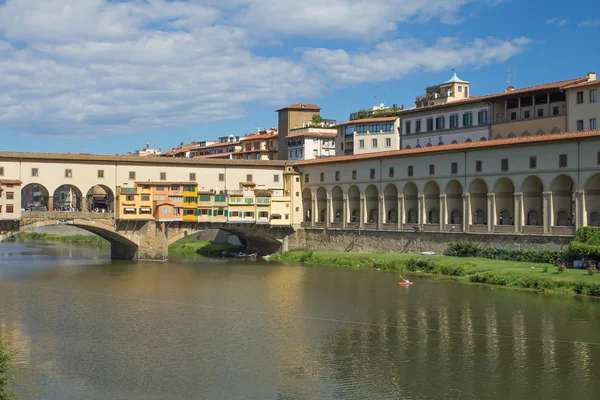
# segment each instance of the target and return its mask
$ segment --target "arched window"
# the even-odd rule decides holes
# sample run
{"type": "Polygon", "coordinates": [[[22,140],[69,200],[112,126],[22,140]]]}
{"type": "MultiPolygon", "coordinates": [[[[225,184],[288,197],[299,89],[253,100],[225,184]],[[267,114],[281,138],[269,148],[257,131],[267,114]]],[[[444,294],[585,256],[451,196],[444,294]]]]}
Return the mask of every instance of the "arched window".
{"type": "Polygon", "coordinates": [[[453,224],[461,224],[462,222],[462,213],[458,210],[452,210],[450,214],[450,223],[453,224]]]}
{"type": "Polygon", "coordinates": [[[432,224],[440,223],[439,222],[439,215],[437,209],[431,209],[429,212],[428,216],[428,220],[427,223],[432,224]]]}
{"type": "Polygon", "coordinates": [[[513,219],[511,213],[507,210],[502,210],[499,215],[499,225],[512,225],[513,221],[513,219]]]}
{"type": "Polygon", "coordinates": [[[514,132],[510,132],[508,135],[508,138],[515,138],[517,137],[515,133],[514,132]]]}
{"type": "Polygon", "coordinates": [[[562,210],[561,210],[557,213],[556,226],[570,226],[571,224],[570,217],[566,211],[562,210]]]}
{"type": "Polygon", "coordinates": [[[390,223],[396,223],[397,221],[397,214],[396,209],[392,209],[388,211],[387,216],[387,222],[390,223]]]}
{"type": "Polygon", "coordinates": [[[487,224],[487,223],[484,211],[480,209],[477,209],[474,214],[473,221],[474,224],[477,225],[483,225],[487,224]]]}
{"type": "Polygon", "coordinates": [[[600,213],[599,213],[596,211],[592,211],[589,216],[588,225],[591,226],[600,226],[600,213]]]}
{"type": "Polygon", "coordinates": [[[407,213],[407,223],[418,223],[418,219],[417,212],[415,209],[409,209],[407,213]]]}
{"type": "Polygon", "coordinates": [[[539,215],[536,210],[530,210],[527,214],[527,221],[526,225],[539,225],[539,215]]]}
{"type": "Polygon", "coordinates": [[[480,141],[487,141],[487,138],[483,137],[482,138],[481,136],[480,141]]]}

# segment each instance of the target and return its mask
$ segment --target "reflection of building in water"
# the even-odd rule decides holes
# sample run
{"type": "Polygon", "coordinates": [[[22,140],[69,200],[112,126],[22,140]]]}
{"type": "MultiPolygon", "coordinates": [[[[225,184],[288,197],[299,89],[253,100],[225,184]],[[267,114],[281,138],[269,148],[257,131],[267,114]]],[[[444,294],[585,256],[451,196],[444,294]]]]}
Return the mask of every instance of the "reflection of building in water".
{"type": "Polygon", "coordinates": [[[26,336],[17,319],[13,320],[8,317],[0,317],[0,343],[9,351],[17,350],[18,352],[15,361],[18,364],[27,364],[30,360],[30,352],[31,342],[30,338],[26,336]]]}

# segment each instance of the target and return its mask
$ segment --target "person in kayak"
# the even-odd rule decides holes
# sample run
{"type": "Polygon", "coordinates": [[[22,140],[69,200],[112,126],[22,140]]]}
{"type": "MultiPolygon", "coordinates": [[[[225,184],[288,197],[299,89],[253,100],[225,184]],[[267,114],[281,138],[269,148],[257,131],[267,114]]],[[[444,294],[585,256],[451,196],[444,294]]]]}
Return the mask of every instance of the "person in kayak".
{"type": "Polygon", "coordinates": [[[407,284],[411,283],[409,281],[409,280],[404,278],[400,275],[399,275],[402,280],[407,284]]]}

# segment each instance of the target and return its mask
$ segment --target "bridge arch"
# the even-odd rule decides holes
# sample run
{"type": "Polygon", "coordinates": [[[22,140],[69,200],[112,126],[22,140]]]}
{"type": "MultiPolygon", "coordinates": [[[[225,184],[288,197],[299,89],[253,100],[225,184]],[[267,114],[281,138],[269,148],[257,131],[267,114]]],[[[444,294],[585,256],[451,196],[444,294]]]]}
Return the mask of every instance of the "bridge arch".
{"type": "Polygon", "coordinates": [[[82,195],[82,192],[77,186],[69,184],[64,184],[55,189],[53,196],[53,208],[59,211],[82,211],[84,207],[84,199],[82,195]]]}
{"type": "Polygon", "coordinates": [[[95,211],[114,212],[114,207],[115,195],[112,189],[108,186],[100,184],[96,184],[88,189],[86,192],[85,200],[85,209],[81,211],[95,211]]]}
{"type": "Polygon", "coordinates": [[[50,194],[48,190],[44,185],[36,183],[30,183],[21,188],[21,207],[26,210],[37,210],[39,211],[44,209],[48,210],[49,206],[50,194]]]}

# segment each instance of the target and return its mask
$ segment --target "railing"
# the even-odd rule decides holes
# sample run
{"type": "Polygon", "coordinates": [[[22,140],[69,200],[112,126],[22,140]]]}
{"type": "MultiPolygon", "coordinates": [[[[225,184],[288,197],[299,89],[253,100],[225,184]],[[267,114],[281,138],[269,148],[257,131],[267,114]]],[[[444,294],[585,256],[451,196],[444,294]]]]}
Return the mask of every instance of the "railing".
{"type": "Polygon", "coordinates": [[[376,223],[365,223],[364,225],[364,229],[376,229],[378,228],[378,224],[376,223]]]}
{"type": "Polygon", "coordinates": [[[482,233],[488,231],[488,227],[487,224],[485,225],[470,225],[469,227],[469,231],[472,232],[482,233]]]}
{"type": "Polygon", "coordinates": [[[552,226],[551,229],[551,233],[556,234],[560,234],[573,235],[575,232],[575,228],[570,226],[552,226]]]}
{"type": "Polygon", "coordinates": [[[423,227],[423,231],[429,231],[427,232],[436,231],[440,231],[440,225],[438,224],[424,224],[423,227]]]}
{"type": "Polygon", "coordinates": [[[514,233],[514,226],[512,225],[495,225],[493,230],[494,232],[503,233],[514,233]]]}
{"type": "Polygon", "coordinates": [[[384,223],[383,225],[383,229],[386,230],[397,230],[398,228],[398,224],[396,223],[384,223]]]}
{"type": "Polygon", "coordinates": [[[533,225],[526,225],[522,227],[522,233],[537,234],[542,234],[543,232],[543,226],[533,225]]]}

